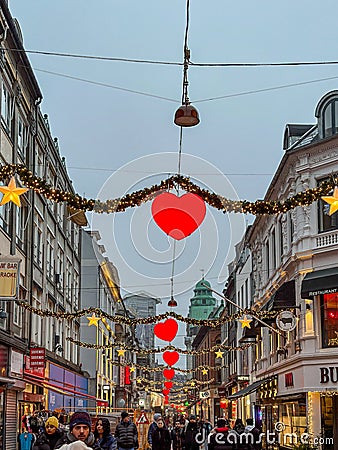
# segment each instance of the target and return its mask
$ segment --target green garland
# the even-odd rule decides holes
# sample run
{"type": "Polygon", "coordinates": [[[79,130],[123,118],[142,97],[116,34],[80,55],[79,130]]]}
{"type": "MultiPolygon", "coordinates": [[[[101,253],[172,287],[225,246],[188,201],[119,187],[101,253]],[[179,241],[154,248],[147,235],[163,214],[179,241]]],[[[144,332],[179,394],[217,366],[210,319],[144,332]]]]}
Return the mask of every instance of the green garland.
{"type": "Polygon", "coordinates": [[[110,199],[104,202],[99,200],[85,198],[71,192],[55,189],[51,186],[43,179],[34,175],[26,166],[18,164],[8,164],[10,165],[0,166],[0,181],[4,181],[17,174],[26,187],[35,191],[49,199],[58,202],[66,202],[69,206],[78,210],[87,211],[93,211],[97,213],[112,213],[125,211],[128,207],[134,207],[153,199],[154,195],[158,192],[179,187],[186,192],[193,193],[199,196],[207,203],[211,206],[225,213],[230,212],[258,215],[266,214],[273,215],[284,213],[298,206],[306,206],[321,198],[322,196],[330,193],[338,183],[338,179],[332,176],[332,178],[323,182],[316,188],[300,192],[282,202],[257,200],[255,202],[231,200],[202,188],[191,182],[189,178],[181,175],[175,175],[152,186],[115,199],[110,199]]]}

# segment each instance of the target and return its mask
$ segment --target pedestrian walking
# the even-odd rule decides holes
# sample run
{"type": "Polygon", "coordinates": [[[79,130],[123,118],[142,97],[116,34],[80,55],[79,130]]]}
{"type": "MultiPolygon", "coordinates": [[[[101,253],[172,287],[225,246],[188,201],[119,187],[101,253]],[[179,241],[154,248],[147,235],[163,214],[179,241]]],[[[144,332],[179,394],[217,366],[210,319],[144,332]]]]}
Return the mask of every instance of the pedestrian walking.
{"type": "Polygon", "coordinates": [[[33,450],[53,450],[63,443],[64,435],[65,434],[63,430],[59,429],[59,424],[58,419],[54,416],[47,419],[44,425],[43,431],[37,436],[36,440],[33,445],[33,450]]]}
{"type": "Polygon", "coordinates": [[[110,429],[110,423],[108,419],[99,417],[95,425],[94,434],[95,439],[94,448],[96,450],[117,450],[117,441],[115,437],[111,434],[110,429]]]}
{"type": "Polygon", "coordinates": [[[252,418],[248,418],[246,421],[245,433],[251,434],[252,436],[252,442],[250,448],[250,450],[261,450],[262,446],[261,437],[261,430],[257,427],[254,424],[254,422],[252,418]]]}
{"type": "MultiPolygon", "coordinates": [[[[74,412],[70,419],[69,426],[69,431],[62,440],[62,444],[71,444],[77,441],[82,441],[88,448],[93,448],[94,443],[95,439],[93,434],[91,430],[92,423],[91,418],[87,412],[74,412]]],[[[59,442],[55,448],[56,449],[62,448],[62,445],[59,446],[59,442]]]]}
{"type": "Polygon", "coordinates": [[[237,447],[234,439],[229,436],[230,428],[226,420],[222,418],[217,420],[217,424],[210,434],[209,439],[208,450],[235,450],[237,447]]]}
{"type": "Polygon", "coordinates": [[[152,445],[152,434],[154,429],[157,428],[157,421],[161,416],[161,414],[159,413],[155,413],[153,417],[153,421],[149,427],[148,432],[147,438],[150,449],[152,445]]]}
{"type": "Polygon", "coordinates": [[[173,446],[173,450],[185,450],[185,437],[184,424],[183,422],[182,424],[180,420],[176,420],[174,429],[173,429],[171,434],[173,446]]]}
{"type": "Polygon", "coordinates": [[[115,436],[117,440],[117,446],[119,450],[123,450],[127,449],[129,450],[134,449],[132,450],[137,450],[139,445],[138,440],[138,433],[136,425],[131,421],[130,417],[128,412],[125,411],[121,413],[121,421],[117,424],[115,432],[115,436]]]}
{"type": "Polygon", "coordinates": [[[152,450],[170,450],[171,448],[171,438],[170,433],[167,427],[165,427],[164,421],[162,417],[160,417],[157,421],[157,427],[153,429],[152,436],[152,450]]]}
{"type": "Polygon", "coordinates": [[[199,446],[200,444],[196,438],[199,431],[195,415],[190,415],[188,425],[187,423],[185,434],[185,450],[199,450],[199,446]]]}

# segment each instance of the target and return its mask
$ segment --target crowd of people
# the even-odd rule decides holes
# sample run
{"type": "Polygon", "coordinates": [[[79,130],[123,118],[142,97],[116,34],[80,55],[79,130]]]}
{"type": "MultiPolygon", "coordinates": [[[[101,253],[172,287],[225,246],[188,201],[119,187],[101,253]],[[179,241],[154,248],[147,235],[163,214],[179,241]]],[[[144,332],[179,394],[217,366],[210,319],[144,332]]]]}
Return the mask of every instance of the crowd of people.
{"type": "MultiPolygon", "coordinates": [[[[147,440],[149,450],[261,450],[260,431],[254,424],[252,419],[247,419],[246,427],[241,419],[237,419],[232,427],[227,419],[219,418],[214,428],[209,421],[192,415],[188,419],[183,416],[177,416],[172,424],[169,420],[157,412],[148,430],[147,440]]],[[[83,411],[72,414],[67,431],[60,423],[56,416],[49,417],[41,427],[30,432],[23,432],[19,437],[20,450],[79,450],[83,449],[104,450],[138,450],[139,446],[137,427],[132,421],[128,412],[122,412],[120,421],[116,427],[114,435],[112,434],[110,421],[104,417],[97,418],[92,432],[92,420],[89,414],[83,411]]]]}

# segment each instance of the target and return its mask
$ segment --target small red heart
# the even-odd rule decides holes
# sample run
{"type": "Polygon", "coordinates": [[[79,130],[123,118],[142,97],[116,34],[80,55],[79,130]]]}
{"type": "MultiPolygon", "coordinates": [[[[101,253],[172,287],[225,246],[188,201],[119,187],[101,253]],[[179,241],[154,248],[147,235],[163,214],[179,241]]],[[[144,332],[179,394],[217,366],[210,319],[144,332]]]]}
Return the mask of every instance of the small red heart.
{"type": "Polygon", "coordinates": [[[171,193],[165,192],[156,197],[151,206],[153,219],[164,232],[176,240],[180,240],[192,234],[199,226],[203,222],[206,212],[206,208],[205,203],[202,198],[195,194],[191,193],[184,194],[181,198],[171,193]]]}
{"type": "Polygon", "coordinates": [[[175,373],[174,369],[164,369],[163,372],[163,376],[167,379],[172,380],[175,374],[175,373]]]}
{"type": "Polygon", "coordinates": [[[176,351],[165,351],[163,354],[163,359],[169,366],[173,366],[179,359],[180,357],[178,352],[176,351]]]}
{"type": "Polygon", "coordinates": [[[173,382],[171,381],[166,381],[165,380],[164,385],[167,389],[171,389],[173,386],[173,382]]]}
{"type": "Polygon", "coordinates": [[[175,337],[177,333],[178,329],[178,324],[175,319],[170,318],[163,322],[164,323],[159,323],[155,325],[154,330],[154,334],[160,339],[171,342],[175,337]]]}
{"type": "Polygon", "coordinates": [[[170,389],[163,389],[162,391],[163,395],[168,396],[170,392],[170,389]]]}
{"type": "Polygon", "coordinates": [[[164,404],[169,404],[169,397],[167,396],[165,396],[164,400],[164,404]]]}

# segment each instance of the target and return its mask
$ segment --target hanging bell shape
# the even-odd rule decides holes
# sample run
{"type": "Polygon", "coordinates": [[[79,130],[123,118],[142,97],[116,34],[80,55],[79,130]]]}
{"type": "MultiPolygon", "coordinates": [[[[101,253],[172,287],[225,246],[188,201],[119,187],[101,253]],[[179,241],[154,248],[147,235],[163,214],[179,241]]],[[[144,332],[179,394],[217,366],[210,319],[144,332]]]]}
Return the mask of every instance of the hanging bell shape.
{"type": "Polygon", "coordinates": [[[199,116],[199,114],[196,108],[190,104],[185,104],[180,106],[177,110],[175,114],[174,121],[175,124],[181,127],[190,127],[198,125],[200,121],[199,116]]]}
{"type": "Polygon", "coordinates": [[[172,296],[168,303],[168,307],[176,307],[177,305],[177,303],[173,296],[172,296]]]}

